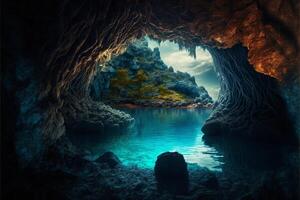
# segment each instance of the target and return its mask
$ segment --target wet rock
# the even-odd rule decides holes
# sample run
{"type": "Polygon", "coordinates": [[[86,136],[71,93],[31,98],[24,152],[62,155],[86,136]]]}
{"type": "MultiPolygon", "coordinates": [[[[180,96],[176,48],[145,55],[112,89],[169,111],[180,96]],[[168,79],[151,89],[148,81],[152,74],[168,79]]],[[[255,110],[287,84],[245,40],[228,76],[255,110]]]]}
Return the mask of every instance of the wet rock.
{"type": "Polygon", "coordinates": [[[114,153],[110,152],[105,152],[105,153],[95,160],[95,161],[99,163],[103,163],[107,164],[110,168],[114,168],[120,165],[121,165],[121,161],[119,159],[114,153]]]}
{"type": "Polygon", "coordinates": [[[126,127],[132,124],[134,120],[130,115],[124,112],[115,109],[100,102],[92,101],[87,102],[80,102],[82,103],[71,107],[68,107],[65,111],[64,115],[65,119],[65,124],[67,128],[70,132],[77,132],[79,133],[84,130],[91,132],[95,132],[95,133],[104,128],[110,128],[118,126],[120,128],[126,127]]]}
{"type": "Polygon", "coordinates": [[[215,175],[216,174],[210,173],[208,173],[206,177],[205,175],[205,179],[203,181],[203,186],[204,184],[207,188],[211,189],[215,189],[219,188],[219,185],[218,180],[215,175]]]}
{"type": "Polygon", "coordinates": [[[216,120],[207,120],[206,122],[201,129],[204,134],[205,132],[205,137],[210,136],[214,136],[221,135],[222,132],[226,132],[229,133],[230,131],[229,126],[220,121],[216,120]]]}
{"type": "Polygon", "coordinates": [[[187,168],[187,164],[184,159],[183,155],[177,152],[167,152],[163,153],[158,156],[156,161],[154,170],[157,183],[157,189],[160,191],[166,191],[177,194],[186,194],[188,191],[189,177],[187,168]]]}

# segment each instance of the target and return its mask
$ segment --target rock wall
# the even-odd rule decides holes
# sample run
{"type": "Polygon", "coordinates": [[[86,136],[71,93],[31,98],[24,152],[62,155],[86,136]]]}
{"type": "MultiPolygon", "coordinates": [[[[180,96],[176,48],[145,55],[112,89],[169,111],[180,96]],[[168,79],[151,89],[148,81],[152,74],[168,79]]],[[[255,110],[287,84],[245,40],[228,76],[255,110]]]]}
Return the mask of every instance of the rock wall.
{"type": "Polygon", "coordinates": [[[256,72],[251,64],[247,61],[247,49],[239,44],[229,49],[222,49],[210,48],[209,50],[213,58],[217,72],[222,77],[220,81],[221,85],[220,94],[213,112],[202,129],[206,136],[224,135],[234,137],[245,137],[252,139],[268,141],[282,141],[291,139],[293,134],[291,122],[287,112],[286,105],[280,93],[278,82],[273,78],[260,73],[256,72]]]}
{"type": "MultiPolygon", "coordinates": [[[[17,133],[10,133],[27,140],[34,146],[40,144],[40,138],[47,143],[56,140],[64,133],[64,119],[63,114],[74,103],[78,105],[74,100],[92,104],[88,97],[88,88],[91,80],[96,71],[96,66],[110,59],[112,55],[120,54],[128,43],[135,38],[139,38],[146,34],[157,40],[171,40],[188,49],[194,54],[196,45],[204,45],[223,48],[228,48],[239,42],[249,49],[248,58],[257,71],[270,75],[281,80],[281,84],[296,85],[299,75],[299,48],[300,44],[299,23],[299,1],[273,0],[269,1],[261,0],[244,0],[236,2],[229,0],[203,1],[175,0],[159,1],[155,0],[127,1],[112,0],[106,1],[60,1],[56,0],[44,2],[35,0],[30,0],[21,2],[13,0],[3,2],[2,37],[3,45],[3,69],[1,75],[1,83],[5,89],[15,100],[20,99],[15,108],[9,110],[20,110],[28,99],[30,108],[24,112],[17,112],[17,119],[33,119],[28,121],[22,120],[21,124],[16,122],[12,124],[10,130],[17,130],[17,133]],[[26,60],[33,68],[26,85],[18,80],[16,71],[21,70],[20,60],[26,60]],[[35,129],[33,136],[29,133],[35,129]]],[[[78,112],[90,112],[79,107],[78,112]]],[[[36,155],[33,150],[31,158],[36,155]]],[[[44,149],[38,147],[32,149],[44,149]]]]}

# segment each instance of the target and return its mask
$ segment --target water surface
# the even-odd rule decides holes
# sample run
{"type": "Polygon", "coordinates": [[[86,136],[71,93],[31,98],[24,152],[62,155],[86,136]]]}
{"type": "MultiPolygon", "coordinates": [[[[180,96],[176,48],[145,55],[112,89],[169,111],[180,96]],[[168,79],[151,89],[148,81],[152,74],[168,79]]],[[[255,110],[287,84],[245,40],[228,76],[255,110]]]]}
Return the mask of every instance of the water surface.
{"type": "Polygon", "coordinates": [[[133,126],[125,130],[99,130],[99,133],[81,133],[80,135],[72,136],[71,139],[75,144],[91,152],[94,159],[106,151],[111,151],[115,153],[125,165],[136,165],[143,168],[153,168],[158,155],[167,151],[177,151],[184,155],[185,159],[188,163],[194,163],[213,170],[220,170],[221,163],[220,159],[222,156],[212,147],[205,145],[202,139],[203,134],[200,129],[210,114],[210,110],[194,110],[166,108],[137,108],[133,109],[122,109],[126,112],[131,114],[135,119],[133,126]]]}

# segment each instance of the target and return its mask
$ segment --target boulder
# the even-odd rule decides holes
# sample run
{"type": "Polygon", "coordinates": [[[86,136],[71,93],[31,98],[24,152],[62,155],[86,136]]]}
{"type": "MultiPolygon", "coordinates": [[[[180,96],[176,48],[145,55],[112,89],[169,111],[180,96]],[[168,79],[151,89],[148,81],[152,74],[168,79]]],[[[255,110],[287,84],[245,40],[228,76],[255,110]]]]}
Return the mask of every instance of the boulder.
{"type": "Polygon", "coordinates": [[[110,168],[114,168],[120,165],[121,165],[121,161],[119,159],[114,153],[110,152],[105,152],[105,153],[95,160],[95,162],[99,163],[103,163],[108,165],[110,168]]]}
{"type": "Polygon", "coordinates": [[[189,177],[187,168],[187,164],[184,159],[183,155],[177,152],[166,152],[164,153],[163,153],[158,156],[156,161],[154,170],[157,183],[157,187],[159,191],[167,191],[176,194],[186,194],[188,191],[188,187],[189,177]]]}

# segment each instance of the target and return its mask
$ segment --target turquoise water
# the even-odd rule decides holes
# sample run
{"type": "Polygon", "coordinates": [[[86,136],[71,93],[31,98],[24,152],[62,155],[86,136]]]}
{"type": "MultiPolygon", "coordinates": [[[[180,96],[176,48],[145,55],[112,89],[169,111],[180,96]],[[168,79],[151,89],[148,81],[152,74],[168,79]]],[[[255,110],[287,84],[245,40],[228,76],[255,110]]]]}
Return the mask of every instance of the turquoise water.
{"type": "Polygon", "coordinates": [[[164,109],[150,108],[138,108],[134,109],[122,109],[126,112],[131,114],[135,119],[133,126],[125,130],[99,130],[99,133],[92,133],[94,134],[84,133],[71,137],[74,143],[91,152],[92,157],[96,158],[106,151],[111,151],[115,153],[125,165],[136,165],[143,168],[153,168],[158,155],[167,151],[177,151],[184,155],[185,159],[188,163],[195,163],[203,167],[207,167],[213,170],[220,170],[222,156],[215,149],[204,144],[202,137],[201,127],[210,114],[209,110],[164,109]]]}

